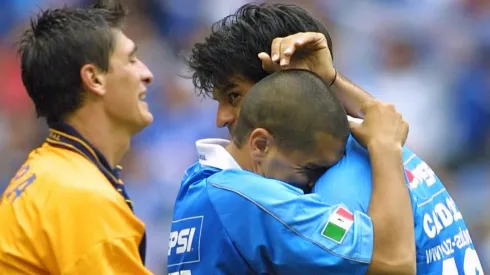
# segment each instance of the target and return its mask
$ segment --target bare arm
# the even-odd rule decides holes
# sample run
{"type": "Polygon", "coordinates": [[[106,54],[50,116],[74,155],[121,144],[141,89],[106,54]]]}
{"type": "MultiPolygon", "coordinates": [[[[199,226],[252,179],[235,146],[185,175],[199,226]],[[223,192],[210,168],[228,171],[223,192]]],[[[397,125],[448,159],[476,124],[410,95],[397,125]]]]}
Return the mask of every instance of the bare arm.
{"type": "Polygon", "coordinates": [[[307,32],[274,39],[271,46],[271,55],[273,59],[266,53],[259,54],[264,70],[272,72],[277,70],[293,68],[310,70],[320,76],[328,83],[333,83],[331,87],[343,104],[348,114],[354,117],[365,119],[360,128],[352,127],[352,132],[359,141],[359,135],[364,135],[364,141],[375,135],[375,143],[363,142],[369,151],[373,170],[373,190],[369,213],[373,219],[375,240],[373,255],[373,260],[370,266],[369,274],[415,274],[416,261],[415,257],[414,226],[410,198],[406,188],[401,155],[401,148],[405,141],[408,133],[408,125],[403,138],[398,136],[399,143],[386,142],[386,136],[401,134],[393,132],[402,129],[400,121],[387,119],[387,115],[394,115],[385,111],[397,112],[392,105],[389,109],[383,106],[368,93],[351,82],[334,69],[331,54],[325,37],[322,33],[307,32]],[[299,48],[306,54],[294,56],[294,52],[299,48]],[[371,109],[371,115],[367,115],[367,109],[371,109]]]}
{"type": "Polygon", "coordinates": [[[402,162],[402,147],[393,145],[387,145],[380,143],[374,143],[368,147],[372,168],[373,185],[371,202],[368,213],[372,219],[374,231],[374,240],[373,257],[367,274],[415,274],[416,267],[414,233],[414,224],[410,198],[405,182],[404,173],[402,162]]]}
{"type": "Polygon", "coordinates": [[[352,82],[344,76],[339,72],[337,72],[337,76],[334,82],[331,87],[332,90],[340,100],[349,115],[353,117],[359,118],[363,118],[365,116],[361,111],[361,106],[368,101],[374,98],[366,91],[352,82]]]}
{"type": "MultiPolygon", "coordinates": [[[[405,183],[402,155],[402,146],[388,145],[381,143],[374,143],[368,146],[372,170],[373,184],[372,196],[368,214],[372,218],[374,231],[374,238],[373,258],[368,270],[368,274],[416,274],[414,224],[410,196],[405,183]]],[[[358,118],[365,118],[361,107],[373,98],[370,94],[337,72],[337,76],[331,88],[340,100],[349,115],[358,118]]]]}
{"type": "Polygon", "coordinates": [[[373,255],[367,274],[415,274],[416,265],[414,233],[414,224],[410,196],[406,186],[402,155],[402,146],[405,142],[408,134],[408,125],[395,109],[393,105],[385,104],[375,100],[371,100],[361,106],[361,110],[366,116],[362,123],[351,123],[351,132],[358,141],[368,149],[371,163],[373,188],[368,214],[371,218],[373,223],[374,239],[373,255]]]}

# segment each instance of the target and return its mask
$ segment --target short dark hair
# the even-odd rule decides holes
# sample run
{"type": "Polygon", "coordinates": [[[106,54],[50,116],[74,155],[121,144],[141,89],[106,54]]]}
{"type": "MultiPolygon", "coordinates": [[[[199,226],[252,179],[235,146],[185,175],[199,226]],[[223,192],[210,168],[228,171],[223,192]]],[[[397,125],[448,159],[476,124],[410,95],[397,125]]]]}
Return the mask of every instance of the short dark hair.
{"type": "Polygon", "coordinates": [[[242,102],[240,113],[234,134],[234,142],[240,148],[255,128],[263,128],[268,130],[277,142],[280,149],[290,151],[299,150],[306,151],[315,150],[316,146],[315,136],[319,133],[329,134],[345,143],[350,133],[347,115],[339,100],[329,89],[327,84],[319,77],[310,71],[293,69],[281,71],[271,74],[254,85],[242,102]]]}
{"type": "Polygon", "coordinates": [[[21,61],[21,72],[23,82],[28,94],[34,103],[38,117],[45,117],[49,122],[62,120],[69,114],[77,110],[83,104],[83,88],[80,73],[81,67],[86,64],[93,64],[106,73],[109,68],[109,59],[115,47],[113,28],[122,28],[122,23],[128,11],[117,1],[101,1],[89,8],[72,8],[66,7],[55,9],[50,9],[39,12],[35,18],[31,18],[30,27],[22,34],[22,38],[18,43],[18,51],[21,61]]]}
{"type": "Polygon", "coordinates": [[[257,56],[261,52],[270,53],[272,40],[277,37],[283,37],[300,32],[319,32],[325,35],[331,54],[332,52],[332,40],[325,26],[306,11],[299,6],[283,4],[244,4],[236,12],[213,24],[211,33],[204,42],[195,44],[187,61],[192,77],[193,83],[199,96],[205,96],[210,94],[214,88],[221,88],[229,86],[229,78],[240,75],[253,82],[257,82],[269,74],[262,69],[261,62],[257,56]]]}

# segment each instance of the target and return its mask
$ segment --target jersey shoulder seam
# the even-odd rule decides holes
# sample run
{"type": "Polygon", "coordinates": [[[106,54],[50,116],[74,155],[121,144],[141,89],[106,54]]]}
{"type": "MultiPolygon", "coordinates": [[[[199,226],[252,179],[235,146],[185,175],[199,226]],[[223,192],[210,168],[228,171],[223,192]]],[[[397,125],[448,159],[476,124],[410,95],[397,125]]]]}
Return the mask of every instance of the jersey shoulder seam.
{"type": "Polygon", "coordinates": [[[223,186],[215,183],[208,183],[216,188],[228,191],[234,193],[239,196],[245,199],[253,204],[284,226],[290,231],[309,242],[314,244],[323,250],[337,257],[353,262],[369,264],[369,261],[364,261],[357,258],[352,258],[341,255],[326,247],[320,243],[305,236],[293,228],[288,224],[266,208],[262,205],[245,194],[241,192],[228,187],[223,186]]]}

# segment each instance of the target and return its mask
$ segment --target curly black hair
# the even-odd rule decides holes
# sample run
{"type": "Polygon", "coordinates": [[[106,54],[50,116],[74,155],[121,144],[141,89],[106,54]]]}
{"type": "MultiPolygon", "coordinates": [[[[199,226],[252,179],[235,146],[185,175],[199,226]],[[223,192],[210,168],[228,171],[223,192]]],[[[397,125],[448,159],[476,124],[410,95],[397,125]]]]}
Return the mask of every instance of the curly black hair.
{"type": "Polygon", "coordinates": [[[198,96],[205,96],[212,93],[213,88],[221,89],[230,85],[229,79],[234,76],[240,76],[256,83],[268,75],[262,68],[261,62],[257,56],[261,52],[270,52],[273,39],[277,37],[283,37],[300,32],[319,32],[325,35],[331,54],[332,52],[332,40],[324,25],[301,7],[295,5],[279,4],[260,4],[250,3],[242,6],[234,13],[213,24],[211,33],[204,42],[195,44],[187,61],[198,96]]]}

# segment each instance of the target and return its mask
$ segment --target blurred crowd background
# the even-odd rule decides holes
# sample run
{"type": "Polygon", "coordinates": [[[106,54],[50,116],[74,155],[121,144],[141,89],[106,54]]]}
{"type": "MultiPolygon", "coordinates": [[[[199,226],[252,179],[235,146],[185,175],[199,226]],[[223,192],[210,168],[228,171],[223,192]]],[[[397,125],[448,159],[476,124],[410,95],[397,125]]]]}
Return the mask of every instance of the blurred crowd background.
{"type": "MultiPolygon", "coordinates": [[[[380,99],[394,103],[410,123],[409,146],[426,160],[438,173],[458,204],[470,228],[473,241],[487,270],[490,262],[490,88],[490,0],[297,0],[287,2],[299,4],[325,22],[333,38],[336,67],[345,75],[380,99]]],[[[202,100],[195,96],[192,83],[180,75],[189,75],[179,56],[188,52],[192,45],[208,34],[212,23],[220,19],[248,1],[242,0],[135,0],[126,2],[131,11],[127,24],[127,33],[139,46],[139,56],[153,71],[155,78],[148,99],[156,121],[135,138],[131,153],[124,160],[124,178],[138,214],[146,223],[148,235],[148,266],[156,274],[165,274],[169,230],[174,199],[185,169],[196,160],[195,140],[207,137],[227,137],[226,131],[215,128],[216,103],[209,99],[202,100]]],[[[41,144],[47,132],[43,121],[36,119],[33,107],[26,94],[21,81],[19,65],[14,43],[32,15],[42,8],[64,5],[86,5],[84,0],[2,0],[0,6],[0,157],[0,192],[4,189],[9,180],[32,148],[41,144]]]]}

